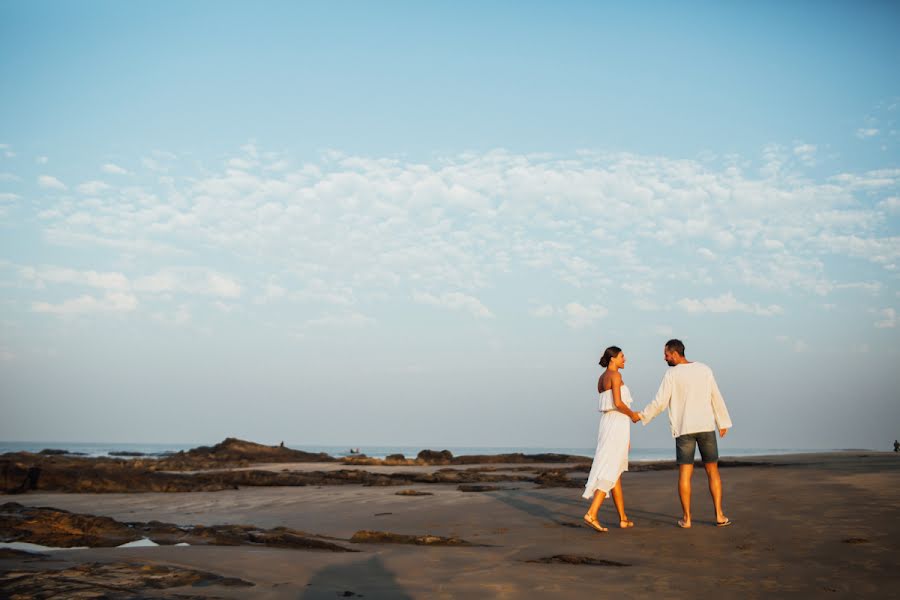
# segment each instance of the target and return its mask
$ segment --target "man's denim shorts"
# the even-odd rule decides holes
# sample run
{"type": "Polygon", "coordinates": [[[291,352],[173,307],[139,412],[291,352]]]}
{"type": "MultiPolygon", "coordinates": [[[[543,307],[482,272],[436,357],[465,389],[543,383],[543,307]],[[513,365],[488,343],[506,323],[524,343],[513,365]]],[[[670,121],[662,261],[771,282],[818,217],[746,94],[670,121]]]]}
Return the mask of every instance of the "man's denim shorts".
{"type": "Polygon", "coordinates": [[[711,463],[715,463],[719,460],[716,436],[714,431],[710,431],[680,435],[676,439],[676,461],[678,465],[694,463],[695,447],[699,446],[701,458],[704,464],[711,463]]]}

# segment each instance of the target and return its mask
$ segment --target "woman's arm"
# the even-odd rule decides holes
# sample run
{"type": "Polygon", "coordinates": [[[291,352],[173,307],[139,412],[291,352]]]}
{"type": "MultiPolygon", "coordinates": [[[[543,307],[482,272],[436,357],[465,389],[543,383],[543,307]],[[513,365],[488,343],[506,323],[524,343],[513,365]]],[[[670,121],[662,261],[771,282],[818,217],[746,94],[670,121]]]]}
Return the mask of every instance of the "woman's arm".
{"type": "Polygon", "coordinates": [[[622,413],[629,417],[634,423],[641,418],[634,412],[621,400],[621,393],[622,379],[620,373],[614,373],[612,376],[612,384],[613,400],[617,411],[622,413]]]}

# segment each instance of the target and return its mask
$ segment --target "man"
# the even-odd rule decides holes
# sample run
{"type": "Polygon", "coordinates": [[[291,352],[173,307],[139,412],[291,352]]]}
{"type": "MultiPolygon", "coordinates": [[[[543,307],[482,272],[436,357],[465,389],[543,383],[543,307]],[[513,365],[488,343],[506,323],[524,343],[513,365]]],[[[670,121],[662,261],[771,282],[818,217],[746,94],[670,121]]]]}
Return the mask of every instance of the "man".
{"type": "Polygon", "coordinates": [[[718,453],[715,428],[723,439],[732,424],[723,399],[710,368],[704,364],[686,360],[684,344],[680,340],[672,339],[665,344],[664,357],[669,366],[655,398],[640,414],[644,426],[668,408],[671,430],[676,442],[676,460],[679,466],[678,492],[683,509],[683,518],[677,522],[680,528],[691,528],[691,476],[693,471],[695,450],[698,444],[707,476],[716,515],[716,525],[720,527],[728,526],[732,523],[722,512],[722,486],[718,466],[718,453]]]}

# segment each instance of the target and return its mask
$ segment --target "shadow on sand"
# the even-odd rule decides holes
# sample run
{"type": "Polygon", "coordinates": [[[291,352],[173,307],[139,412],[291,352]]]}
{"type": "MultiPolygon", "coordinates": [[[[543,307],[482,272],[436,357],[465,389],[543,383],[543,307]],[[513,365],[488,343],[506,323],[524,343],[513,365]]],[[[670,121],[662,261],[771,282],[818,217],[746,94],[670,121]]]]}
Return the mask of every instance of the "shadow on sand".
{"type": "Polygon", "coordinates": [[[398,583],[393,573],[386,568],[382,560],[376,555],[366,560],[345,564],[327,566],[314,574],[300,598],[304,600],[327,598],[332,599],[339,597],[355,597],[362,596],[367,599],[390,598],[390,599],[407,600],[412,598],[398,583]]]}
{"type": "MultiPolygon", "coordinates": [[[[504,492],[493,492],[489,494],[505,504],[532,516],[563,526],[581,525],[582,517],[589,507],[589,502],[581,498],[579,494],[570,499],[559,498],[549,494],[545,494],[535,491],[504,492]],[[547,507],[547,503],[553,503],[554,508],[547,507]]],[[[630,519],[657,522],[664,525],[673,523],[673,517],[670,515],[638,510],[629,505],[626,497],[626,512],[630,519]]],[[[618,526],[618,520],[612,499],[607,497],[604,501],[601,511],[601,523],[607,514],[613,515],[606,518],[618,526]]]]}

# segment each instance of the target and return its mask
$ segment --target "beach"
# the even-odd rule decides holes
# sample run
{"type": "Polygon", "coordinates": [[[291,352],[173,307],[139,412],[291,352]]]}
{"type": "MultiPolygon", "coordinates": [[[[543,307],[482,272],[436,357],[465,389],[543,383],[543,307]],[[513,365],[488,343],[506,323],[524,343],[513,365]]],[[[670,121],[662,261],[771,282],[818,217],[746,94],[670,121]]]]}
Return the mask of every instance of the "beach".
{"type": "MultiPolygon", "coordinates": [[[[320,598],[595,597],[607,594],[686,598],[706,594],[729,597],[795,596],[886,597],[900,589],[897,567],[900,543],[900,456],[893,453],[854,451],[848,452],[771,456],[722,462],[726,512],[734,525],[716,529],[703,471],[695,469],[693,496],[694,527],[686,531],[674,526],[681,513],[675,487],[677,473],[666,464],[623,475],[627,513],[637,526],[621,531],[610,499],[604,502],[599,518],[611,531],[599,534],[581,524],[587,506],[578,487],[542,486],[527,480],[502,481],[502,475],[523,476],[547,469],[549,465],[467,465],[465,469],[482,469],[499,478],[477,491],[461,491],[462,484],[263,486],[207,492],[85,494],[35,491],[7,496],[2,501],[108,517],[124,522],[160,521],[180,525],[243,524],[265,529],[288,527],[356,552],[241,545],[205,545],[91,549],[41,552],[42,556],[6,555],[0,562],[0,590],[11,591],[11,575],[29,573],[32,594],[50,585],[45,574],[82,565],[148,565],[200,571],[231,579],[166,589],[143,588],[137,597],[258,598],[320,598]],[[411,536],[439,536],[433,544],[400,537],[350,541],[364,531],[411,536]],[[397,495],[403,489],[430,495],[397,495]]],[[[303,462],[255,465],[256,469],[282,472],[324,471],[342,468],[332,463],[303,462]]],[[[447,466],[353,466],[379,473],[438,472],[447,466]]],[[[567,478],[582,482],[586,474],[581,465],[565,465],[567,478]]]]}

